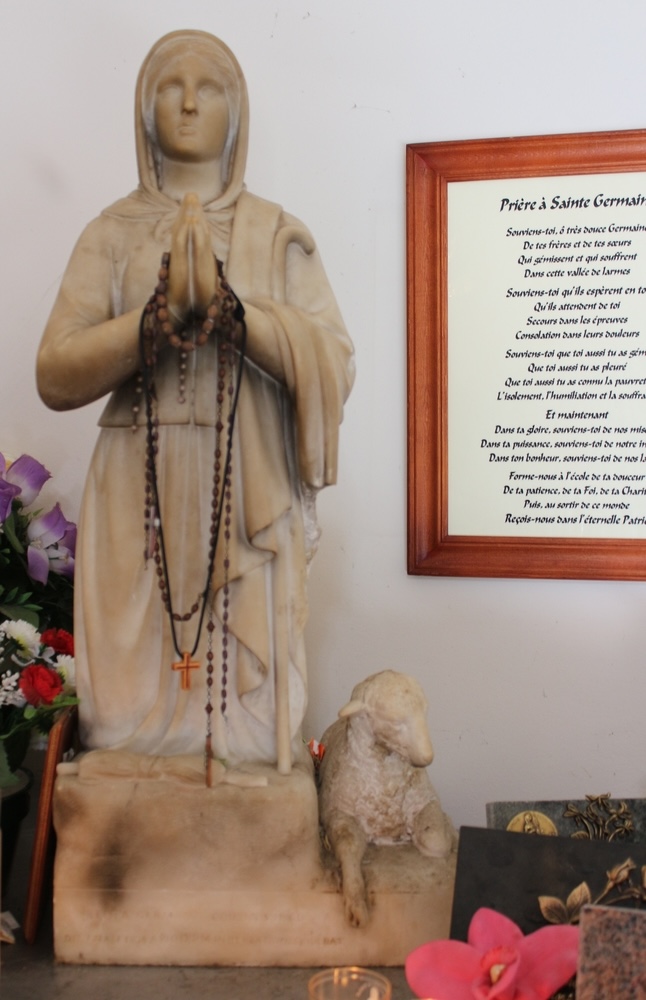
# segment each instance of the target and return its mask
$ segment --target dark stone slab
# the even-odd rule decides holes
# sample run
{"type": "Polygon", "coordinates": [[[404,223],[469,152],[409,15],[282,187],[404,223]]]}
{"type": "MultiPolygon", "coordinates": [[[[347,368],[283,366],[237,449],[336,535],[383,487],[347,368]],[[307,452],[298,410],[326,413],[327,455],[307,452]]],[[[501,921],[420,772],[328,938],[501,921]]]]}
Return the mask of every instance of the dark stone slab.
{"type": "Polygon", "coordinates": [[[646,866],[646,844],[585,840],[553,836],[523,836],[502,830],[462,827],[460,835],[450,937],[466,941],[470,920],[479,907],[486,906],[505,914],[517,923],[526,934],[546,924],[538,902],[540,896],[556,897],[565,906],[572,891],[585,882],[589,886],[591,899],[595,902],[608,886],[608,873],[630,859],[632,867],[620,885],[607,893],[602,902],[613,902],[628,890],[639,895],[642,882],[642,866],[646,866]]]}
{"type": "Polygon", "coordinates": [[[626,842],[646,842],[646,799],[617,799],[603,795],[587,797],[581,800],[558,800],[495,802],[486,804],[486,821],[489,828],[506,830],[511,828],[516,832],[542,833],[569,837],[575,835],[582,838],[622,840],[626,842]]]}
{"type": "Polygon", "coordinates": [[[576,994],[578,1000],[642,1000],[646,995],[646,912],[612,907],[596,906],[583,908],[580,923],[581,933],[576,994]]]}

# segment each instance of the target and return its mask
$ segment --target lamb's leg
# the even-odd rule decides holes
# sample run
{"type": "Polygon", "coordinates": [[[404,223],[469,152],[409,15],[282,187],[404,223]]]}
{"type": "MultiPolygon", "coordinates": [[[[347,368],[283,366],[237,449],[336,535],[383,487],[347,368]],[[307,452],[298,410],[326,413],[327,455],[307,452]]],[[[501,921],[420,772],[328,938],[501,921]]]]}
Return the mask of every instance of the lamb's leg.
{"type": "Polygon", "coordinates": [[[366,837],[361,827],[354,817],[335,809],[327,818],[325,826],[328,839],[341,868],[342,886],[345,916],[348,923],[355,927],[361,927],[367,924],[369,917],[368,903],[365,883],[361,869],[361,865],[366,846],[366,837]]]}
{"type": "Polygon", "coordinates": [[[457,839],[452,823],[444,813],[438,800],[434,799],[423,807],[414,819],[412,835],[413,841],[421,853],[429,857],[443,858],[447,856],[456,845],[457,839]]]}

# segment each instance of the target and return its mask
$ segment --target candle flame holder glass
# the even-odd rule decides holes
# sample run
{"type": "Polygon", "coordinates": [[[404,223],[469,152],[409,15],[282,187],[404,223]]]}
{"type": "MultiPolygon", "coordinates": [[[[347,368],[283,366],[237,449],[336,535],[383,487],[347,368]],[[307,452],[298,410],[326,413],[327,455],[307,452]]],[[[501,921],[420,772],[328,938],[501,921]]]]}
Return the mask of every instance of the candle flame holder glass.
{"type": "Polygon", "coordinates": [[[325,969],[311,977],[308,984],[308,992],[309,1000],[392,1000],[392,989],[391,982],[384,976],[377,972],[356,966],[325,969]]]}

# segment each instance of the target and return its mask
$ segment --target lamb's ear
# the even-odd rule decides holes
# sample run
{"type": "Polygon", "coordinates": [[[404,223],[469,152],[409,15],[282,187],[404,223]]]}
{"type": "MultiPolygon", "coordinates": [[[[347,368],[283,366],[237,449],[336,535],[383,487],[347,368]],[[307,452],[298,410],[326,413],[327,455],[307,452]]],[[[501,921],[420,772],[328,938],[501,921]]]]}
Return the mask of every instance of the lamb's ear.
{"type": "Polygon", "coordinates": [[[339,718],[348,718],[362,711],[366,711],[367,707],[364,702],[356,699],[352,700],[339,710],[338,715],[339,718]]]}

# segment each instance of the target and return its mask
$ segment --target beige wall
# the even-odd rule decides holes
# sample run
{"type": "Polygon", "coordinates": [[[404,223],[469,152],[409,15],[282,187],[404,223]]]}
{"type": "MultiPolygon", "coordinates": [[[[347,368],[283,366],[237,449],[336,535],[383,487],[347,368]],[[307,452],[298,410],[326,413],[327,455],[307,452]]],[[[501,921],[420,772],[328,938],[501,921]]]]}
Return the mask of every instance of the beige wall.
{"type": "Polygon", "coordinates": [[[358,377],[343,427],[339,485],[319,500],[324,537],[311,576],[311,619],[308,634],[311,692],[307,735],[319,736],[359,678],[389,666],[416,674],[428,692],[436,755],[433,777],[456,823],[483,824],[485,801],[513,797],[578,797],[595,791],[633,797],[646,794],[646,767],[642,758],[645,691],[646,585],[633,583],[408,578],[406,572],[404,149],[406,142],[641,127],[644,123],[646,7],[632,0],[544,0],[524,3],[502,0],[274,0],[136,0],[5,0],[0,9],[1,231],[0,299],[4,323],[0,367],[0,449],[13,456],[27,450],[50,466],[68,516],[76,515],[99,408],[53,415],[39,403],[32,376],[37,343],[70,250],[84,223],[136,184],[132,127],[132,99],[137,68],[152,42],[166,31],[190,25],[217,33],[236,51],[248,78],[252,111],[249,188],[283,204],[311,225],[357,349],[358,377]]]}

